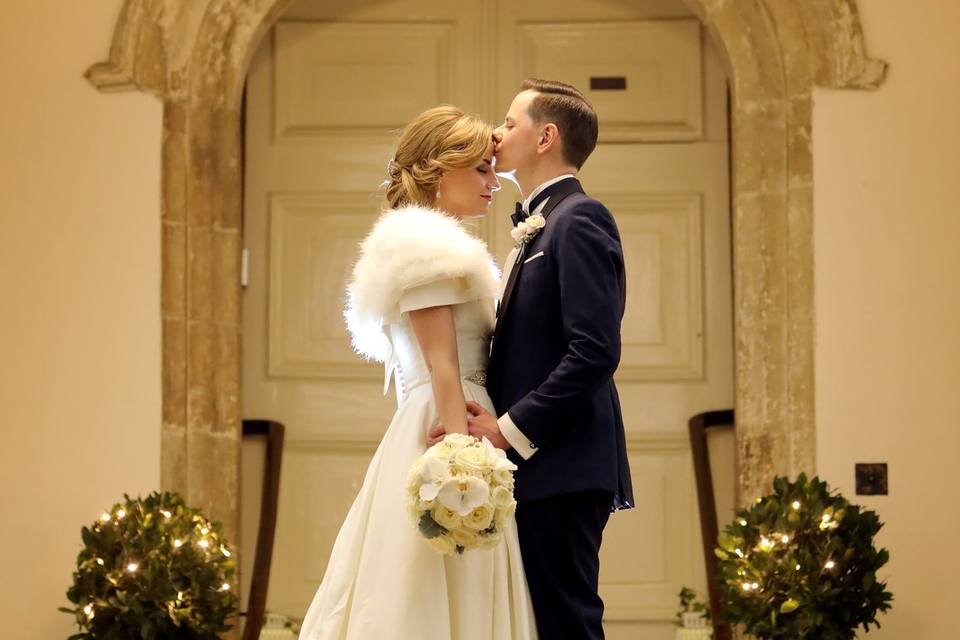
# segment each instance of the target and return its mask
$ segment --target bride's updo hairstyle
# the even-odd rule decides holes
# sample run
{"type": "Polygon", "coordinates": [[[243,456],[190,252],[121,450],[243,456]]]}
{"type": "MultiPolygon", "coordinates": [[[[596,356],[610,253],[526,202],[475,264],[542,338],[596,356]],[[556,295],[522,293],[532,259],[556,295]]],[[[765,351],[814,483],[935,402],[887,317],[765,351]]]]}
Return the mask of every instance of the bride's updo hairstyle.
{"type": "Polygon", "coordinates": [[[492,141],[492,127],[484,121],[453,106],[443,105],[429,109],[417,116],[402,132],[394,159],[389,163],[385,197],[385,208],[399,208],[407,205],[434,206],[441,177],[447,171],[469,167],[480,162],[492,141]]]}

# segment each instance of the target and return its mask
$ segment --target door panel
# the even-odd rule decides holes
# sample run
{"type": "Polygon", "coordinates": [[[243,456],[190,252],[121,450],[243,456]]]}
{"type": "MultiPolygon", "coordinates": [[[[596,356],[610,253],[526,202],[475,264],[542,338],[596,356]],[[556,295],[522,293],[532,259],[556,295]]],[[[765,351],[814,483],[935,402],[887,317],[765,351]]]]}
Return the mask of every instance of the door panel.
{"type": "Polygon", "coordinates": [[[450,65],[455,29],[454,24],[397,23],[296,22],[285,21],[275,25],[276,125],[278,137],[329,135],[335,138],[350,134],[387,135],[400,128],[427,105],[451,102],[452,69],[450,65]]]}
{"type": "Polygon", "coordinates": [[[703,132],[700,22],[694,19],[678,20],[621,21],[610,23],[563,22],[518,25],[520,64],[523,77],[560,79],[591,93],[590,100],[601,122],[600,142],[634,142],[680,140],[698,140],[703,132]]]}

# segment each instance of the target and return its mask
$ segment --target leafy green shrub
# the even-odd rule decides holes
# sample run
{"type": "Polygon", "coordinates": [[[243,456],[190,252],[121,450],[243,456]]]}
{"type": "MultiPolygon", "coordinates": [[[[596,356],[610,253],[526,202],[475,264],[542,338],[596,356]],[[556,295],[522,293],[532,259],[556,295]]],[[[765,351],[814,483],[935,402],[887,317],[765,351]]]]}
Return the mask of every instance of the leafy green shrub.
{"type": "Polygon", "coordinates": [[[132,499],[124,494],[125,501],[115,505],[90,526],[82,528],[83,548],[78,556],[72,584],[66,595],[74,607],[59,610],[75,615],[80,631],[69,640],[167,640],[215,640],[230,627],[226,619],[235,611],[237,599],[232,586],[235,567],[231,551],[222,535],[222,526],[203,517],[198,510],[187,507],[179,494],[155,492],[143,499],[132,499]]]}
{"type": "Polygon", "coordinates": [[[859,625],[867,632],[871,623],[879,627],[876,615],[889,609],[892,596],[877,579],[876,571],[888,561],[888,551],[874,548],[873,538],[883,525],[875,512],[862,510],[839,495],[832,495],[825,482],[800,474],[795,484],[780,476],[774,480],[774,492],[760,499],[748,509],[738,511],[735,519],[720,536],[715,551],[720,560],[718,569],[724,618],[729,622],[743,625],[748,633],[763,639],[802,640],[852,640],[859,625]]]}

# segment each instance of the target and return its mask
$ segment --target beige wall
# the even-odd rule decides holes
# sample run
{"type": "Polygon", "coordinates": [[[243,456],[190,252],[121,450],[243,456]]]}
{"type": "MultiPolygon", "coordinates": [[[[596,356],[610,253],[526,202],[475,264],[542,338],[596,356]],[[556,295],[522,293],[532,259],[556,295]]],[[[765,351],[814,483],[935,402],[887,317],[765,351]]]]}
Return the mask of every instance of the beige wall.
{"type": "Polygon", "coordinates": [[[960,113],[960,41],[956,37],[960,4],[951,0],[916,0],[906,3],[883,0],[859,0],[869,53],[892,63],[888,82],[876,93],[818,91],[814,113],[816,261],[818,472],[851,497],[878,511],[886,526],[880,540],[893,554],[886,574],[896,602],[881,631],[870,638],[931,640],[956,636],[956,576],[960,575],[960,558],[953,547],[960,525],[960,492],[955,471],[960,450],[960,113]],[[876,462],[889,462],[890,496],[854,497],[854,462],[876,462]]]}
{"type": "Polygon", "coordinates": [[[74,628],[69,617],[55,610],[66,603],[65,594],[80,541],[80,529],[125,492],[137,494],[159,486],[160,358],[159,299],[159,157],[161,104],[143,94],[105,95],[95,92],[82,76],[87,65],[105,58],[122,1],[33,0],[4,3],[0,35],[0,77],[4,81],[0,110],[0,396],[3,435],[0,444],[0,616],[3,638],[49,640],[66,637],[74,628]]]}

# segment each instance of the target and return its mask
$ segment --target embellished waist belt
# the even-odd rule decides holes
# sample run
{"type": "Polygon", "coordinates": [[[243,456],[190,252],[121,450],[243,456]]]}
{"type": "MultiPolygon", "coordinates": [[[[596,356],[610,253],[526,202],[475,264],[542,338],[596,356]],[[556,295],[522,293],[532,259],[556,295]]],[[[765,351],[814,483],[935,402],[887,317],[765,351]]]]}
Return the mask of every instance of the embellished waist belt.
{"type": "Polygon", "coordinates": [[[484,387],[486,386],[487,376],[486,371],[482,370],[477,370],[467,376],[463,376],[462,379],[473,383],[479,386],[484,387]]]}
{"type": "MultiPolygon", "coordinates": [[[[404,380],[402,375],[397,374],[396,377],[398,388],[404,396],[411,390],[420,386],[431,383],[429,375],[412,380],[404,380]]],[[[486,387],[486,371],[482,370],[475,370],[465,375],[461,375],[461,379],[481,387],[486,387]]]]}

